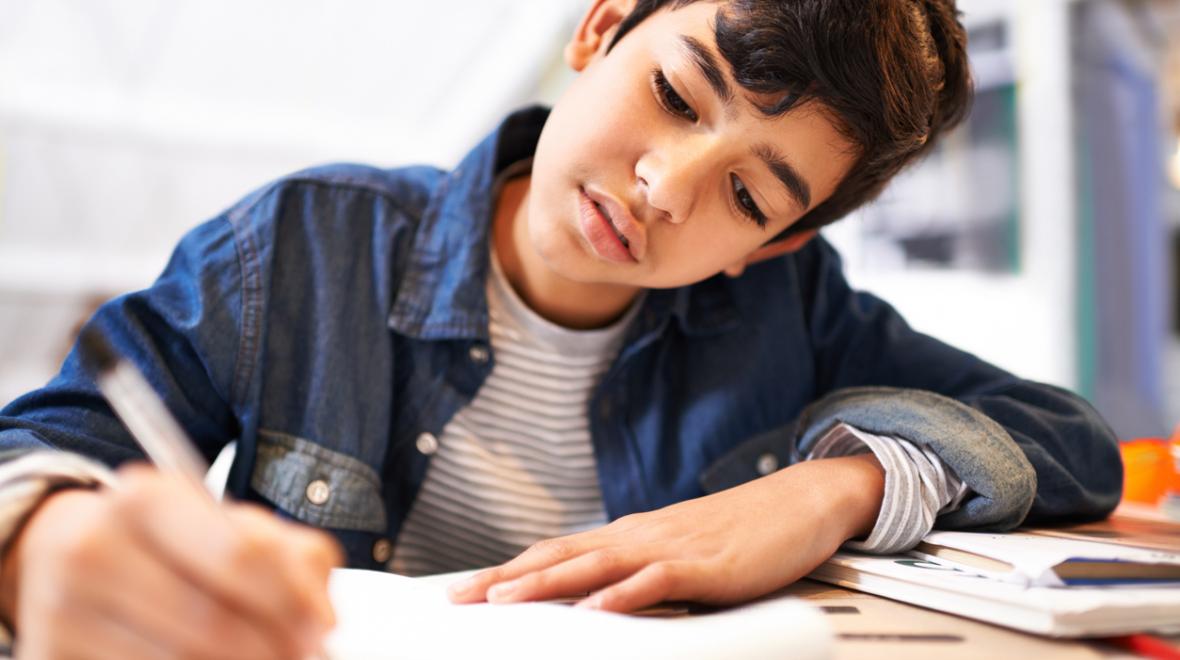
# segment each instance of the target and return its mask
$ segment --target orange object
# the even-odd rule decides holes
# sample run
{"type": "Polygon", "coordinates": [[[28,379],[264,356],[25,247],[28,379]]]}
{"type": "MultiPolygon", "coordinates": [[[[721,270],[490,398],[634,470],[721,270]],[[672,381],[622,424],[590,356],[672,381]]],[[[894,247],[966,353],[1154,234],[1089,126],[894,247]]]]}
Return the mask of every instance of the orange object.
{"type": "Polygon", "coordinates": [[[1178,424],[1174,430],[1170,445],[1170,450],[1172,461],[1172,473],[1170,481],[1167,488],[1167,495],[1173,498],[1180,499],[1180,424],[1178,424]]]}
{"type": "Polygon", "coordinates": [[[1172,447],[1180,447],[1180,438],[1174,438],[1171,442],[1158,438],[1137,439],[1121,443],[1120,447],[1125,471],[1123,500],[1157,506],[1174,486],[1174,492],[1180,492],[1180,477],[1177,473],[1172,447]]]}

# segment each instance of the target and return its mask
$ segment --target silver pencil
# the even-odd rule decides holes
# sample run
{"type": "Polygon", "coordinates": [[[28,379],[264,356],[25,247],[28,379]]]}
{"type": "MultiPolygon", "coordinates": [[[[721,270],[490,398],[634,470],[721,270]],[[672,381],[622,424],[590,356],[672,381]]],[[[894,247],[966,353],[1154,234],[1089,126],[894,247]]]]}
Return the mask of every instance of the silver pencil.
{"type": "Polygon", "coordinates": [[[180,425],[169,412],[163,402],[134,364],[118,355],[103,335],[93,326],[88,326],[81,334],[79,339],[84,361],[94,374],[99,388],[118,416],[153,463],[162,470],[183,475],[204,486],[204,476],[208,466],[180,425]]]}

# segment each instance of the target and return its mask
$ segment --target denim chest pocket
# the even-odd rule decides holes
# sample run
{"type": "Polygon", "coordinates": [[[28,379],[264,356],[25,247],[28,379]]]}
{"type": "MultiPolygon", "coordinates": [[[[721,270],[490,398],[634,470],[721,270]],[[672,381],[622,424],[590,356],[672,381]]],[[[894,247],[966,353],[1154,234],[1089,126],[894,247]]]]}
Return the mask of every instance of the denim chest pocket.
{"type": "Polygon", "coordinates": [[[353,457],[327,449],[313,442],[292,435],[259,429],[256,461],[251,480],[252,488],[280,508],[302,522],[324,528],[378,532],[385,532],[388,524],[378,475],[370,466],[353,457]]]}

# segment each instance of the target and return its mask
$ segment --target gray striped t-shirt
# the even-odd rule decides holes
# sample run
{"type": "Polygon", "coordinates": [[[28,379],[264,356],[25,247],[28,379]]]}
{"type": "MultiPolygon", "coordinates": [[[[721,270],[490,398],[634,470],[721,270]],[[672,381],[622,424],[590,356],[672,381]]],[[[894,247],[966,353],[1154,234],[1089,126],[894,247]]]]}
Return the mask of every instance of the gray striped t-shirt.
{"type": "MultiPolygon", "coordinates": [[[[444,429],[420,491],[399,536],[389,570],[408,575],[424,575],[501,564],[539,540],[587,530],[606,523],[588,422],[587,406],[590,395],[618,351],[624,330],[640,305],[638,300],[620,320],[601,330],[579,331],[559,327],[536,314],[511,290],[493,254],[488,286],[491,344],[497,362],[475,398],[444,429]]],[[[893,553],[913,547],[932,527],[936,516],[956,509],[969,490],[929,448],[920,448],[903,439],[873,435],[842,424],[826,435],[807,458],[811,460],[873,451],[886,470],[884,501],[870,537],[847,545],[866,552],[893,553]]]]}
{"type": "Polygon", "coordinates": [[[625,329],[639,307],[638,299],[624,316],[604,329],[574,331],[549,322],[532,311],[511,288],[493,254],[487,288],[494,367],[474,399],[445,426],[417,498],[398,537],[389,569],[410,576],[468,569],[505,562],[536,541],[594,528],[606,523],[587,414],[589,397],[616,355],[625,329]]]}

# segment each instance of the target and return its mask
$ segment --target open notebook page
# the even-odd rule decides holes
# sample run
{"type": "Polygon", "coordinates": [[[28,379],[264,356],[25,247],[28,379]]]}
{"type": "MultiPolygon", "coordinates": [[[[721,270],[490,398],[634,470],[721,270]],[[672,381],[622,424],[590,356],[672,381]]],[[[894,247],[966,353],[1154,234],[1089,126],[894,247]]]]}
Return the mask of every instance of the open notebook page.
{"type": "Polygon", "coordinates": [[[331,660],[366,660],[380,658],[536,658],[593,659],[608,658],[683,659],[687,658],[739,660],[745,658],[788,657],[798,660],[816,660],[831,657],[833,635],[820,610],[792,598],[777,598],[715,613],[668,618],[640,617],[582,610],[553,603],[452,605],[445,596],[445,582],[356,569],[336,569],[331,576],[330,594],[339,622],[325,646],[331,660]]]}

